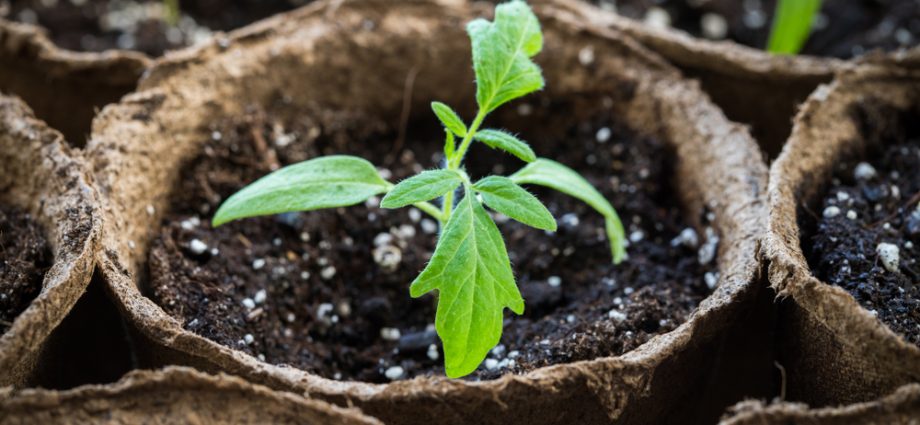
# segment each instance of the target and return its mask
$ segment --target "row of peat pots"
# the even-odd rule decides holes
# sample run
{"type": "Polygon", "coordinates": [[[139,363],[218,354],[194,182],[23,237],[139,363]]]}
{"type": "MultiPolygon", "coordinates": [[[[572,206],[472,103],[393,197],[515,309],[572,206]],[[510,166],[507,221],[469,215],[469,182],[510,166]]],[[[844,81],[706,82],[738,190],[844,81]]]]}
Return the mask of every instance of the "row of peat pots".
{"type": "MultiPolygon", "coordinates": [[[[752,49],[655,29],[579,2],[560,0],[531,1],[542,27],[544,50],[534,58],[544,72],[546,88],[491,114],[488,125],[517,131],[540,154],[575,168],[617,208],[629,241],[627,261],[613,266],[601,215],[563,195],[533,188],[559,222],[556,233],[540,232],[496,216],[527,307],[523,315],[505,315],[502,338],[477,371],[462,379],[444,378],[443,353],[433,326],[436,297],[409,298],[408,285],[431,256],[439,225],[417,210],[380,210],[378,197],[350,208],[247,219],[212,228],[210,220],[223,199],[277,167],[322,155],[351,154],[371,160],[391,182],[440,164],[442,131],[428,110],[431,100],[442,101],[471,117],[475,104],[470,48],[463,25],[477,16],[492,17],[493,5],[459,1],[320,0],[153,60],[131,52],[77,53],[60,49],[32,27],[0,21],[0,175],[0,383],[0,423],[337,423],[438,424],[913,423],[920,418],[920,246],[920,73],[920,57],[909,52],[872,55],[856,61],[770,56],[752,49]]],[[[508,174],[523,164],[474,143],[466,169],[473,175],[508,174]]]]}

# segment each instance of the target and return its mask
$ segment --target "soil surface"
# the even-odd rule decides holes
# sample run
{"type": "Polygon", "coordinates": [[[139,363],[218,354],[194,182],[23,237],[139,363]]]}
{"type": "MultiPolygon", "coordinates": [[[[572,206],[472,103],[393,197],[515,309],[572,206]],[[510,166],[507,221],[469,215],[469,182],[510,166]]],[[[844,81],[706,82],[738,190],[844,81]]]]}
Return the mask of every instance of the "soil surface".
{"type": "Polygon", "coordinates": [[[0,205],[0,334],[4,333],[12,324],[16,317],[26,309],[32,301],[41,291],[44,274],[52,264],[52,254],[40,227],[29,214],[16,208],[0,205]]]}
{"type": "Polygon", "coordinates": [[[169,1],[154,0],[0,0],[0,17],[41,26],[48,29],[55,44],[66,49],[81,51],[101,51],[109,49],[123,49],[140,51],[152,56],[162,55],[164,51],[190,45],[209,37],[213,31],[228,31],[275,14],[306,4],[309,0],[178,0],[180,13],[176,18],[165,6],[169,1]]]}
{"type": "MultiPolygon", "coordinates": [[[[918,110],[909,116],[902,116],[902,127],[894,127],[880,136],[881,140],[869,142],[872,150],[862,160],[841,164],[836,171],[830,188],[820,204],[821,210],[806,213],[813,229],[802,241],[810,266],[818,278],[846,289],[867,309],[910,342],[920,346],[920,263],[920,191],[920,129],[917,125],[918,110]]],[[[874,116],[896,116],[895,111],[874,116]]]]}
{"type": "MultiPolygon", "coordinates": [[[[356,207],[242,220],[213,229],[207,223],[220,201],[276,166],[327,154],[355,154],[385,165],[381,172],[395,182],[441,162],[442,133],[433,116],[411,124],[405,143],[384,125],[372,119],[325,112],[322,125],[310,118],[324,114],[296,110],[280,101],[266,109],[252,109],[248,115],[213,124],[213,133],[202,155],[187,165],[160,234],[153,244],[149,264],[151,297],[192,332],[276,364],[285,363],[331,378],[379,382],[429,374],[443,376],[440,343],[433,329],[436,297],[410,298],[407,287],[434,252],[437,223],[416,209],[381,210],[376,197],[356,207]]],[[[572,105],[558,103],[539,108],[545,119],[533,111],[532,130],[523,133],[539,155],[550,156],[581,171],[615,204],[631,237],[628,262],[613,267],[600,215],[576,200],[551,191],[532,188],[559,221],[559,231],[551,235],[496,215],[527,307],[524,316],[515,316],[507,311],[502,341],[471,379],[491,379],[508,372],[519,373],[546,365],[621,354],[684,322],[717,281],[715,254],[719,237],[710,229],[700,234],[685,224],[670,187],[671,154],[660,141],[638,136],[608,120],[610,112],[598,112],[588,121],[556,127],[561,139],[548,138],[552,117],[566,116],[572,105]]],[[[466,163],[473,178],[491,173],[509,174],[523,165],[515,159],[475,144],[466,163]]]]}
{"type": "MultiPolygon", "coordinates": [[[[887,51],[916,45],[920,39],[920,2],[913,0],[825,0],[820,11],[813,24],[814,31],[802,49],[802,54],[848,58],[879,48],[887,51]]],[[[728,39],[759,49],[765,49],[777,0],[593,0],[593,2],[609,9],[615,9],[623,15],[657,25],[670,25],[699,37],[714,39],[728,39]]]]}

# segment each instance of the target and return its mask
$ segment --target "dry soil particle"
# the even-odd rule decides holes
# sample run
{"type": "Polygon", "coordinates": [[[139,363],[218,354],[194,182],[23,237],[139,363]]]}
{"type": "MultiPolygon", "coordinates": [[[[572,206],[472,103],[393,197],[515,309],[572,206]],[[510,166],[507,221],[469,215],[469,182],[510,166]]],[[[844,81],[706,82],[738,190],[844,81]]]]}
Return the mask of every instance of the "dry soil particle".
{"type": "Polygon", "coordinates": [[[179,0],[181,14],[175,23],[167,22],[166,2],[159,0],[22,0],[13,1],[0,0],[0,17],[42,26],[50,31],[52,39],[58,46],[72,50],[85,51],[101,51],[109,49],[137,50],[157,57],[167,50],[187,46],[210,36],[213,31],[228,31],[275,14],[306,4],[309,0],[179,0]]]}
{"type": "MultiPolygon", "coordinates": [[[[870,142],[870,153],[859,162],[842,163],[835,172],[833,181],[818,211],[806,212],[802,229],[812,228],[802,240],[810,266],[818,278],[846,289],[866,308],[875,314],[893,330],[915,344],[920,345],[920,267],[917,261],[920,256],[920,199],[920,129],[917,125],[918,109],[901,115],[888,130],[882,133],[881,140],[870,142]]],[[[893,111],[884,115],[899,116],[893,111]]],[[[867,125],[880,125],[874,121],[867,125]]]]}
{"type": "MultiPolygon", "coordinates": [[[[813,25],[815,29],[800,53],[812,55],[849,58],[877,48],[888,50],[916,45],[920,39],[920,2],[912,0],[825,0],[813,25]]],[[[670,25],[699,37],[714,39],[728,39],[762,50],[766,45],[777,0],[593,0],[603,7],[614,8],[623,15],[644,21],[655,26],[670,25]]]]}
{"type": "MultiPolygon", "coordinates": [[[[213,230],[207,222],[220,201],[275,166],[333,153],[356,154],[387,166],[382,172],[396,181],[441,162],[442,133],[433,117],[411,126],[403,150],[387,128],[367,118],[310,114],[277,104],[267,110],[254,109],[247,116],[216,123],[204,153],[188,165],[150,255],[151,297],[193,332],[274,363],[285,363],[332,378],[379,382],[428,374],[443,375],[440,345],[433,328],[435,297],[409,298],[408,285],[428,261],[436,243],[437,224],[416,209],[383,210],[376,207],[377,199],[351,208],[241,220],[213,230]]],[[[609,121],[609,112],[600,112],[592,119],[556,132],[562,137],[554,140],[545,126],[551,119],[533,118],[536,127],[524,133],[538,154],[551,157],[578,169],[610,199],[623,217],[630,240],[629,261],[613,267],[600,216],[581,203],[553,191],[533,189],[559,221],[559,231],[552,235],[497,216],[526,305],[523,317],[507,313],[502,341],[471,379],[490,379],[509,372],[519,373],[542,366],[623,353],[682,323],[709,292],[716,279],[714,253],[719,238],[709,229],[709,239],[686,226],[670,186],[671,154],[658,140],[643,138],[609,121]]],[[[507,174],[523,165],[514,159],[476,145],[470,154],[469,171],[475,178],[491,172],[507,174]]],[[[540,108],[548,116],[565,116],[571,105],[559,103],[540,108]]],[[[517,110],[530,115],[532,107],[522,104],[517,110]]]]}
{"type": "Polygon", "coordinates": [[[23,312],[42,289],[43,276],[52,263],[52,254],[40,227],[28,213],[15,208],[0,205],[0,334],[6,331],[18,315],[23,312]]]}

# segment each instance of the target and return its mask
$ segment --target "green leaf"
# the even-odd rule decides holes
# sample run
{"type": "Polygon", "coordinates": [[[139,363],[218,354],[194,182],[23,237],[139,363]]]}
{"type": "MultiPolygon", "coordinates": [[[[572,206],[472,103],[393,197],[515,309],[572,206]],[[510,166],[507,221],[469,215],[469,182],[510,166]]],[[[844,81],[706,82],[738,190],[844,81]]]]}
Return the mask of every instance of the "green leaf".
{"type": "Polygon", "coordinates": [[[619,263],[626,257],[625,246],[625,231],[617,213],[610,203],[591,184],[575,171],[557,162],[543,158],[540,158],[526,166],[511,176],[511,180],[519,184],[534,184],[548,187],[567,194],[586,203],[603,215],[605,219],[607,234],[610,244],[614,263],[619,263]]]}
{"type": "Polygon", "coordinates": [[[474,139],[481,141],[492,148],[506,151],[526,162],[533,162],[536,158],[535,154],[528,144],[509,133],[500,130],[488,129],[478,131],[474,135],[474,139]]]}
{"type": "Polygon", "coordinates": [[[381,178],[373,165],[364,159],[350,156],[327,156],[313,159],[284,167],[261,178],[228,198],[219,208],[212,221],[215,227],[230,221],[242,218],[296,211],[304,211],[353,205],[364,201],[370,197],[387,191],[390,184],[381,178]]]}
{"type": "Polygon", "coordinates": [[[445,127],[458,136],[462,137],[466,136],[467,129],[461,118],[447,105],[436,101],[431,103],[431,108],[445,127]]]}
{"type": "Polygon", "coordinates": [[[389,209],[398,208],[411,204],[431,200],[455,189],[462,183],[462,178],[455,170],[437,169],[435,170],[427,170],[400,182],[389,191],[381,201],[381,207],[389,209]]]}
{"type": "Polygon", "coordinates": [[[480,193],[485,204],[491,208],[509,217],[522,223],[539,229],[553,231],[557,229],[556,221],[544,205],[534,196],[508,178],[501,176],[490,176],[479,180],[472,188],[480,193]]]}
{"type": "Polygon", "coordinates": [[[431,260],[427,266],[411,285],[410,290],[411,297],[417,297],[436,289],[440,292],[436,316],[436,329],[444,347],[446,375],[453,378],[464,376],[474,371],[500,339],[503,322],[503,309],[507,307],[517,314],[523,314],[524,302],[515,283],[506,249],[500,232],[485,210],[468,188],[466,195],[448,220],[431,260]]]}
{"type": "Polygon", "coordinates": [[[544,82],[540,68],[529,59],[536,55],[542,48],[543,40],[538,20],[525,2],[517,0],[497,5],[494,23],[480,18],[467,24],[467,30],[472,42],[473,61],[477,84],[476,97],[480,110],[486,113],[511,100],[544,88],[544,82]]]}
{"type": "Polygon", "coordinates": [[[821,0],[780,0],[777,4],[767,49],[770,53],[787,54],[795,54],[799,52],[810,34],[813,20],[815,15],[820,8],[821,0]]]}

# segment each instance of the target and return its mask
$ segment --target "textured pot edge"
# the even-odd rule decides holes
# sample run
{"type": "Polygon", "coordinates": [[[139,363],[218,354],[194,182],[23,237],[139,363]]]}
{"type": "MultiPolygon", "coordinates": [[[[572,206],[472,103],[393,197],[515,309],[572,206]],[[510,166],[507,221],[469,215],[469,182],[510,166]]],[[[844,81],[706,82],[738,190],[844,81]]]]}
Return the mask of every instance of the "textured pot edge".
{"type": "MultiPolygon", "coordinates": [[[[18,53],[24,55],[24,60],[31,60],[47,71],[49,76],[56,77],[77,76],[81,73],[93,70],[103,70],[118,67],[125,67],[133,70],[135,75],[140,75],[151,63],[151,59],[142,53],[126,50],[110,50],[103,52],[84,52],[69,50],[56,46],[49,38],[45,29],[38,26],[0,19],[0,44],[5,51],[18,53]]],[[[112,81],[113,85],[129,83],[134,81],[112,81]]]]}
{"type": "Polygon", "coordinates": [[[598,25],[617,29],[629,35],[666,58],[682,66],[698,67],[719,74],[733,74],[780,79],[811,79],[830,78],[835,72],[848,67],[847,62],[839,59],[800,55],[774,55],[764,51],[729,41],[713,41],[695,37],[676,28],[657,29],[642,23],[613,13],[605,14],[590,13],[584,4],[576,0],[561,0],[560,3],[598,25]]]}
{"type": "MultiPolygon", "coordinates": [[[[793,132],[779,157],[771,166],[768,182],[769,214],[767,234],[765,238],[765,252],[769,265],[768,273],[770,283],[780,298],[790,297],[807,309],[826,328],[838,335],[845,335],[854,329],[861,329],[892,350],[910,358],[920,359],[920,348],[907,342],[863,307],[844,289],[825,283],[813,276],[801,250],[799,239],[785,240],[782,234],[790,231],[799,232],[797,223],[789,223],[786,217],[796,217],[798,201],[796,194],[797,189],[784,174],[785,168],[792,168],[803,156],[805,146],[809,145],[808,126],[812,124],[811,117],[829,100],[850,89],[850,84],[906,75],[916,79],[920,78],[920,68],[907,69],[898,66],[920,64],[920,55],[909,55],[905,61],[903,54],[892,56],[886,55],[867,59],[863,64],[839,72],[834,81],[815,90],[801,107],[793,126],[793,132]],[[840,304],[853,311],[858,312],[858,317],[844,317],[845,324],[827,319],[828,296],[833,298],[835,304],[840,304]],[[873,323],[868,328],[864,323],[873,323]]],[[[920,379],[920,364],[905,362],[902,371],[920,379]]],[[[842,342],[853,348],[857,338],[847,338],[842,342]]],[[[827,148],[834,152],[833,144],[827,148]]]]}
{"type": "Polygon", "coordinates": [[[903,414],[905,419],[920,413],[920,384],[906,384],[892,393],[876,400],[835,407],[810,408],[807,404],[790,402],[783,402],[767,404],[761,401],[745,401],[737,404],[731,408],[729,413],[719,423],[720,425],[771,424],[784,424],[801,421],[808,421],[808,423],[826,423],[823,421],[832,421],[836,423],[880,424],[889,422],[878,421],[871,417],[886,413],[903,414]]]}
{"type": "Polygon", "coordinates": [[[253,398],[270,398],[284,404],[303,408],[312,411],[325,413],[339,420],[349,420],[355,423],[382,424],[376,419],[366,416],[358,408],[345,408],[329,403],[288,392],[273,390],[265,386],[249,382],[239,377],[223,373],[212,375],[191,368],[178,366],[169,366],[159,370],[135,370],[128,373],[116,382],[107,384],[91,384],[65,390],[0,388],[0,411],[15,416],[17,411],[25,411],[32,413],[39,411],[52,411],[66,404],[91,404],[95,400],[117,398],[121,396],[130,397],[142,397],[144,391],[161,391],[166,392],[192,390],[200,390],[218,393],[244,393],[253,398]]]}
{"type": "MultiPolygon", "coordinates": [[[[753,229],[734,248],[740,257],[750,257],[734,281],[724,277],[717,292],[705,300],[689,320],[674,331],[656,337],[641,347],[624,355],[546,367],[521,375],[509,375],[494,381],[474,383],[436,378],[420,378],[388,384],[334,381],[291,368],[268,365],[250,356],[185,331],[179,324],[148,299],[142,301],[157,314],[149,314],[147,309],[129,309],[125,312],[134,320],[158,323],[165,328],[178,329],[178,334],[163,331],[149,336],[185,353],[183,348],[198,346],[220,355],[219,359],[209,358],[228,370],[249,369],[256,375],[284,386],[294,386],[310,392],[320,389],[334,393],[347,393],[348,397],[367,400],[379,396],[386,388],[388,400],[398,396],[410,398],[419,391],[445,394],[466,387],[475,387],[497,394],[507,386],[534,386],[545,380],[555,381],[558,370],[569,367],[589,370],[600,363],[610,369],[621,369],[621,374],[613,378],[631,387],[646,388],[650,384],[638,364],[649,361],[656,365],[665,359],[660,346],[686,345],[697,332],[700,317],[721,306],[716,304],[716,298],[733,297],[751,287],[759,270],[759,241],[753,229]]],[[[139,90],[121,103],[158,103],[161,95],[155,90],[159,84],[172,85],[168,75],[175,69],[180,69],[201,60],[204,52],[220,50],[229,43],[245,45],[272,36],[280,19],[297,18],[323,13],[333,13],[342,2],[318,2],[305,8],[258,23],[230,34],[228,39],[221,39],[186,50],[173,52],[157,60],[156,65],[142,81],[139,90]]],[[[707,131],[717,130],[718,136],[739,139],[746,143],[752,152],[748,160],[741,168],[757,163],[763,169],[751,176],[755,181],[737,182],[746,190],[759,185],[761,192],[749,200],[748,219],[762,223],[765,218],[762,195],[766,180],[766,168],[750,137],[742,126],[729,123],[714,105],[706,104],[703,114],[723,120],[725,124],[707,131]]],[[[133,279],[118,262],[118,254],[106,255],[100,261],[104,275],[116,297],[124,301],[134,297],[130,292],[137,292],[133,279]]],[[[571,22],[568,23],[602,37],[620,36],[612,30],[571,22]]],[[[694,82],[679,90],[693,90],[697,96],[706,97],[694,82]]],[[[663,67],[668,66],[654,55],[646,54],[648,58],[663,67]]],[[[701,111],[696,103],[683,105],[695,111],[701,111]]],[[[624,43],[634,45],[630,39],[620,39],[624,43]]],[[[643,52],[647,51],[635,45],[634,49],[643,52]]],[[[724,251],[719,259],[727,258],[724,251]]]]}
{"type": "MultiPolygon", "coordinates": [[[[0,370],[7,371],[23,368],[32,368],[41,348],[51,333],[70,311],[87,287],[91,279],[95,263],[95,254],[101,243],[102,220],[97,197],[82,156],[67,146],[60,134],[33,116],[29,107],[16,98],[0,95],[0,103],[8,105],[15,111],[9,118],[15,122],[0,122],[4,126],[12,130],[11,138],[17,136],[29,140],[50,137],[52,141],[40,147],[36,155],[50,162],[50,167],[35,168],[33,176],[42,172],[62,176],[71,186],[62,189],[63,193],[52,193],[47,186],[41,191],[53,199],[51,203],[44,199],[30,199],[30,203],[39,203],[29,209],[36,210],[54,252],[54,263],[44,276],[41,292],[15,320],[12,325],[0,338],[0,370]],[[73,197],[73,202],[62,201],[71,208],[90,208],[86,215],[80,214],[81,223],[89,227],[84,239],[76,244],[75,249],[68,249],[66,240],[68,227],[67,220],[57,220],[53,217],[46,216],[45,204],[58,203],[62,197],[73,197]]],[[[0,384],[22,384],[23,376],[2,376],[0,384]]]]}

